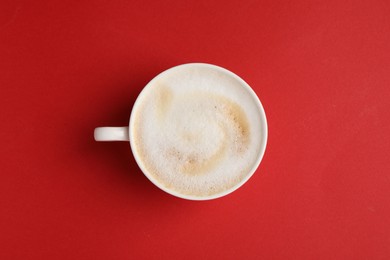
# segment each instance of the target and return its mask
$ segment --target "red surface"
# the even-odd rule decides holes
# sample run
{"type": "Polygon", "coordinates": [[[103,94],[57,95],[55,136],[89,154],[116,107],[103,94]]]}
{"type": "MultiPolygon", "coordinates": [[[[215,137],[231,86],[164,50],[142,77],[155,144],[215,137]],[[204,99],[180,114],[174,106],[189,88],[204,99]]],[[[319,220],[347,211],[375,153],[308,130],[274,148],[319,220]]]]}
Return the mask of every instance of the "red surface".
{"type": "Polygon", "coordinates": [[[158,1],[49,1],[1,0],[0,5],[0,125],[1,132],[0,159],[0,259],[390,259],[390,116],[390,5],[389,1],[158,1]],[[242,77],[252,86],[262,101],[268,117],[269,141],[264,159],[254,177],[239,190],[224,198],[205,202],[192,202],[170,196],[152,185],[139,170],[126,143],[95,143],[92,136],[94,127],[106,125],[120,126],[127,124],[132,105],[143,86],[158,73],[172,66],[188,62],[208,62],[228,68],[242,77]]]}

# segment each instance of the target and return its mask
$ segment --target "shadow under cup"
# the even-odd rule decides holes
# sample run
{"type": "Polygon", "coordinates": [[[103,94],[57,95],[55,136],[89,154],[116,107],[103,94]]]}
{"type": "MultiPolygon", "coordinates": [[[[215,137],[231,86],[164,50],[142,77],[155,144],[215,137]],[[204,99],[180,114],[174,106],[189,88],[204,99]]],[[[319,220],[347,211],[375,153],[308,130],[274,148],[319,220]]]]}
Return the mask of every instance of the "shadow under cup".
{"type": "Polygon", "coordinates": [[[170,194],[184,199],[195,200],[207,200],[222,197],[232,192],[244,184],[254,173],[258,167],[265,151],[267,139],[267,123],[265,113],[260,101],[255,93],[246,82],[235,74],[223,68],[214,65],[201,63],[190,63],[171,68],[159,74],[147,84],[138,97],[131,112],[129,127],[101,128],[95,128],[95,140],[100,141],[130,141],[131,148],[136,161],[142,171],[149,180],[161,189],[170,194]]]}

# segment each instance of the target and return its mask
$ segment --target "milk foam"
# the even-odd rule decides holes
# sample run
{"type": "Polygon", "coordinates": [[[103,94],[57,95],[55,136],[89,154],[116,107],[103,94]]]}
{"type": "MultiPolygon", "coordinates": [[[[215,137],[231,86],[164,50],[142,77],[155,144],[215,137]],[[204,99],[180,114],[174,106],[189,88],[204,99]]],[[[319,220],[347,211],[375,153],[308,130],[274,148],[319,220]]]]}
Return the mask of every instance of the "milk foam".
{"type": "Polygon", "coordinates": [[[133,141],[133,149],[141,160],[141,164],[154,179],[166,188],[180,193],[197,197],[208,196],[230,189],[247,176],[256,163],[260,152],[261,136],[261,125],[258,105],[253,97],[237,78],[210,67],[201,67],[191,68],[183,66],[167,72],[153,80],[144,90],[132,115],[134,119],[131,125],[131,137],[133,141]]]}

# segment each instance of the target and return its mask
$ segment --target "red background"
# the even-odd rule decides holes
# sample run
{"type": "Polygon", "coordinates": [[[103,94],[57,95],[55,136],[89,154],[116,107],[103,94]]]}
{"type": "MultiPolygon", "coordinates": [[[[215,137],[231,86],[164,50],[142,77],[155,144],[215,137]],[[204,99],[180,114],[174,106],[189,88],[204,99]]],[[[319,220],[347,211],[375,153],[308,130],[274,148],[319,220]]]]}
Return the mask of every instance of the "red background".
{"type": "Polygon", "coordinates": [[[0,0],[0,127],[1,131],[0,160],[0,259],[390,259],[390,116],[390,1],[378,1],[189,1],[177,0],[155,1],[54,1],[0,0]],[[94,126],[127,126],[132,105],[144,85],[158,73],[172,66],[189,62],[206,62],[226,67],[241,76],[252,86],[264,105],[269,125],[269,139],[265,156],[257,172],[248,183],[232,194],[220,199],[203,202],[186,201],[164,193],[150,183],[138,168],[126,143],[96,143],[93,139],[94,126]]]}

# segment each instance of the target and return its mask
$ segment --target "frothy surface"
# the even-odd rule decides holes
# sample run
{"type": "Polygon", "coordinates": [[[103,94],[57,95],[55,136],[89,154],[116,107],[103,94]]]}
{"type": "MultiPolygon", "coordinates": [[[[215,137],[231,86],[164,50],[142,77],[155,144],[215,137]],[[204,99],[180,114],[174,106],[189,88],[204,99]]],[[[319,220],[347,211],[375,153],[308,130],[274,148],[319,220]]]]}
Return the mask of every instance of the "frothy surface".
{"type": "Polygon", "coordinates": [[[261,126],[258,106],[253,97],[237,78],[212,67],[205,66],[191,67],[182,66],[166,72],[152,81],[144,90],[138,100],[138,104],[132,114],[131,135],[133,142],[133,150],[137,153],[142,165],[147,171],[151,177],[166,188],[183,194],[198,197],[209,196],[230,189],[246,177],[254,166],[259,155],[261,140],[261,126]]]}

